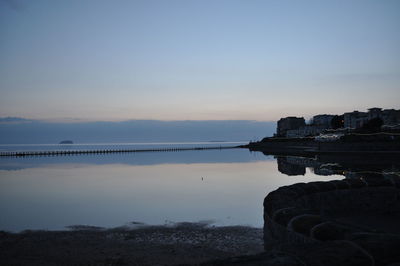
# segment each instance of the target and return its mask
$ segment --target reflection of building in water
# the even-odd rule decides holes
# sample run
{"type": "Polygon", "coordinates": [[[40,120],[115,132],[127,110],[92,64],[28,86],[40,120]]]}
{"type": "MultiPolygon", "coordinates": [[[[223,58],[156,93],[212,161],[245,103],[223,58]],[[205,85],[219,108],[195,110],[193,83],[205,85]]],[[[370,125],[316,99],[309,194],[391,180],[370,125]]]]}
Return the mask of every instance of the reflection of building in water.
{"type": "Polygon", "coordinates": [[[289,176],[301,175],[305,175],[305,173],[306,171],[304,166],[298,165],[288,162],[288,157],[278,157],[277,160],[278,168],[279,172],[280,172],[289,176]]]}
{"type": "Polygon", "coordinates": [[[317,167],[313,168],[313,170],[314,174],[323,176],[327,176],[331,175],[338,174],[338,173],[329,168],[321,167],[317,167]]]}
{"type": "Polygon", "coordinates": [[[400,176],[400,172],[388,172],[384,170],[381,172],[371,172],[367,171],[353,172],[349,171],[344,174],[347,179],[366,179],[370,180],[377,179],[389,179],[393,176],[400,176]]]}
{"type": "Polygon", "coordinates": [[[306,167],[314,167],[312,168],[319,166],[321,163],[316,160],[315,158],[311,158],[294,156],[286,156],[286,161],[289,163],[306,167]]]}
{"type": "Polygon", "coordinates": [[[295,175],[304,175],[306,171],[306,168],[310,168],[315,174],[320,175],[331,175],[334,173],[330,172],[327,172],[326,169],[322,170],[319,169],[320,165],[321,167],[321,162],[317,161],[315,158],[311,158],[292,156],[279,156],[277,157],[276,157],[278,164],[278,169],[281,173],[292,176],[295,175]]]}
{"type": "Polygon", "coordinates": [[[395,157],[391,159],[385,158],[387,159],[372,157],[367,156],[357,159],[352,157],[348,158],[344,158],[343,155],[336,158],[329,158],[322,159],[318,157],[314,158],[310,158],[293,156],[277,156],[278,170],[282,173],[290,176],[299,175],[305,175],[306,169],[307,167],[317,175],[327,176],[330,175],[341,175],[351,179],[357,179],[379,177],[383,176],[400,175],[400,157],[395,157]]]}

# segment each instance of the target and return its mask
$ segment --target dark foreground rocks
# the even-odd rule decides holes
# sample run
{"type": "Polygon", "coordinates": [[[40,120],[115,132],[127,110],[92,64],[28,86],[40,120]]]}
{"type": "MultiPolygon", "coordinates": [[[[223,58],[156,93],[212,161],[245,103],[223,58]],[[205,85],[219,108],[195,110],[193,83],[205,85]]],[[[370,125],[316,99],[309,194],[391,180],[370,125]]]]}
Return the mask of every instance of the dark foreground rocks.
{"type": "MultiPolygon", "coordinates": [[[[270,193],[264,200],[264,236],[266,251],[265,257],[272,252],[276,254],[283,253],[286,258],[297,259],[289,265],[304,265],[308,266],[321,265],[339,265],[343,266],[364,265],[386,266],[400,264],[400,255],[399,251],[400,243],[400,176],[396,174],[361,173],[359,178],[348,179],[325,182],[300,183],[280,188],[270,193]]],[[[275,265],[266,260],[260,265],[275,265]]],[[[242,265],[247,265],[243,261],[242,265]]]]}
{"type": "Polygon", "coordinates": [[[67,231],[27,231],[17,234],[4,232],[0,232],[0,265],[196,265],[210,260],[221,259],[242,255],[259,253],[263,251],[262,229],[235,226],[227,227],[210,227],[204,224],[183,223],[172,226],[146,226],[132,230],[124,228],[110,229],[106,230],[99,228],[76,227],[77,230],[67,231]]]}
{"type": "Polygon", "coordinates": [[[258,265],[273,266],[339,266],[348,265],[371,266],[375,265],[373,258],[363,250],[349,241],[335,241],[333,242],[325,243],[323,244],[311,243],[299,245],[288,245],[264,253],[251,256],[244,256],[222,260],[218,260],[201,264],[204,266],[225,266],[232,265],[254,266],[258,265]]]}

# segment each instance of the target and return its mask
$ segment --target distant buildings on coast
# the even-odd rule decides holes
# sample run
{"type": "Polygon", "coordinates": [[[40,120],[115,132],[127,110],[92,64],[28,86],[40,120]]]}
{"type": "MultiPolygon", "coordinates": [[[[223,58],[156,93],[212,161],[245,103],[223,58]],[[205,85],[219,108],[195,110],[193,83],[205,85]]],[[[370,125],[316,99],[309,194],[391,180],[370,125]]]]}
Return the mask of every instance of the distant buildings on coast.
{"type": "Polygon", "coordinates": [[[382,128],[400,128],[400,110],[390,109],[381,110],[383,108],[371,108],[366,112],[361,112],[357,111],[349,112],[339,115],[321,114],[313,117],[307,125],[304,117],[291,117],[281,118],[277,123],[277,129],[275,137],[285,137],[290,138],[314,136],[330,131],[339,132],[350,132],[360,128],[372,119],[379,118],[383,124],[382,128]]]}
{"type": "Polygon", "coordinates": [[[366,122],[374,118],[378,118],[382,119],[383,125],[392,126],[400,124],[400,110],[391,109],[387,109],[383,110],[380,108],[370,108],[367,112],[363,112],[355,111],[348,113],[344,113],[344,127],[349,128],[359,128],[363,126],[366,122]]]}

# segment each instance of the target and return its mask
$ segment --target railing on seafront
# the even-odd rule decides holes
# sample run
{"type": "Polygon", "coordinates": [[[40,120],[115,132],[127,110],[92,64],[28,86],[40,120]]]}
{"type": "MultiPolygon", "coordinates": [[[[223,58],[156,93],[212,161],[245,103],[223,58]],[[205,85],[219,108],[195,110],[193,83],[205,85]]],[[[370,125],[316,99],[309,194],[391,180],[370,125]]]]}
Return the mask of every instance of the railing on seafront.
{"type": "Polygon", "coordinates": [[[239,147],[237,146],[214,146],[212,147],[171,147],[167,148],[147,149],[108,149],[86,150],[65,150],[43,151],[4,151],[0,152],[0,157],[14,157],[37,156],[57,156],[70,155],[93,154],[100,154],[123,153],[128,153],[151,152],[175,152],[182,151],[205,150],[215,150],[234,149],[239,147]]]}

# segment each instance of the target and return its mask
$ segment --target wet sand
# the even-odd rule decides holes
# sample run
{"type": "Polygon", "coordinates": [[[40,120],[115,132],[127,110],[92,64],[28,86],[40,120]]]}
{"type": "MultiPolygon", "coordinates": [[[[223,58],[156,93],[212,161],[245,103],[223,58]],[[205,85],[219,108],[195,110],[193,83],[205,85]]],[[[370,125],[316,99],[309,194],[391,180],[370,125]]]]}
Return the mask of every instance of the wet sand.
{"type": "Polygon", "coordinates": [[[180,223],[169,226],[139,226],[135,229],[124,227],[109,229],[81,226],[72,226],[71,230],[61,231],[26,231],[18,233],[0,232],[0,260],[3,265],[183,265],[194,265],[214,259],[222,259],[235,256],[255,254],[263,251],[263,229],[239,226],[213,227],[206,224],[192,223],[180,223]]]}

